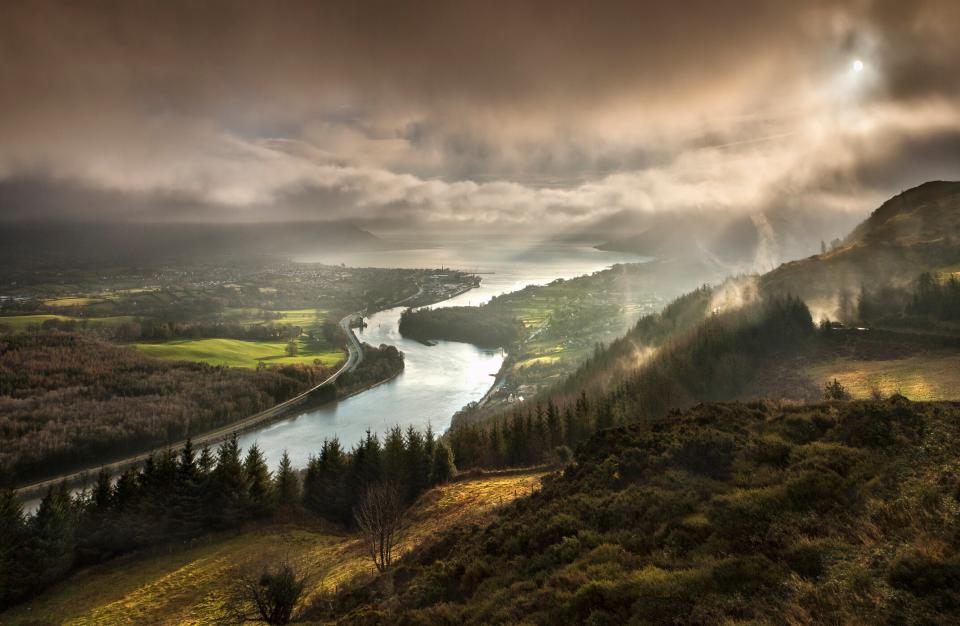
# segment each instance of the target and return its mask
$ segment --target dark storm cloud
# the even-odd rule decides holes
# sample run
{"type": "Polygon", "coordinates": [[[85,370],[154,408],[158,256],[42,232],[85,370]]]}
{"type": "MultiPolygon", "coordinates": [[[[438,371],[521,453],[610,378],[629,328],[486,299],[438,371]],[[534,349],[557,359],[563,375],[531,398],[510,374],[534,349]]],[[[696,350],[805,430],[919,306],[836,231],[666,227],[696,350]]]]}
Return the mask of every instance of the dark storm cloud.
{"type": "Polygon", "coordinates": [[[909,2],[860,0],[787,3],[777,0],[658,2],[181,2],[52,2],[37,0],[0,5],[0,216],[82,215],[153,219],[340,219],[405,221],[573,223],[621,213],[681,210],[764,211],[792,195],[792,204],[865,211],[880,191],[897,185],[896,160],[915,158],[911,177],[955,168],[951,139],[937,139],[958,126],[959,7],[953,0],[909,2]],[[853,58],[862,58],[866,70],[855,76],[850,69],[853,58]]]}

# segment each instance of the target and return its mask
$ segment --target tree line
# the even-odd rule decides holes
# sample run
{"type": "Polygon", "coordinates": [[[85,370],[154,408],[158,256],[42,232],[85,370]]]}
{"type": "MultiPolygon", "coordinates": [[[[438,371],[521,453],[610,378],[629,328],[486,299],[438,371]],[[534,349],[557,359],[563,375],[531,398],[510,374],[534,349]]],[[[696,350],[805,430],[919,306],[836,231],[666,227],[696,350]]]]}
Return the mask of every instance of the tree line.
{"type": "Polygon", "coordinates": [[[887,287],[875,290],[861,289],[856,312],[860,321],[879,322],[898,320],[923,322],[927,320],[953,321],[960,320],[960,279],[954,274],[943,280],[931,273],[927,272],[919,275],[912,285],[905,287],[887,287]]]}
{"type": "Polygon", "coordinates": [[[13,490],[0,491],[0,610],[55,583],[76,568],[100,562],[147,546],[186,540],[210,531],[232,528],[248,522],[307,511],[344,524],[352,524],[355,509],[372,487],[391,486],[405,506],[428,487],[448,481],[456,471],[450,449],[428,429],[425,433],[397,427],[388,432],[382,443],[377,435],[370,432],[350,450],[345,450],[336,439],[326,441],[302,472],[295,471],[285,451],[275,471],[271,472],[260,450],[255,444],[243,452],[235,436],[213,450],[207,446],[197,451],[189,441],[182,449],[154,455],[139,467],[126,470],[114,479],[102,470],[93,486],[73,496],[64,484],[48,490],[34,515],[25,516],[13,490]]]}
{"type": "Polygon", "coordinates": [[[402,335],[422,341],[437,339],[465,342],[480,346],[495,347],[508,347],[523,337],[523,325],[510,311],[499,309],[489,305],[485,305],[478,307],[446,307],[434,309],[408,309],[401,314],[399,329],[402,335]]]}
{"type": "Polygon", "coordinates": [[[143,318],[123,325],[117,329],[117,338],[124,341],[164,341],[172,339],[224,338],[251,341],[279,341],[297,338],[304,332],[304,328],[298,325],[278,323],[264,324],[245,324],[226,322],[182,321],[165,321],[152,318],[143,318]]]}

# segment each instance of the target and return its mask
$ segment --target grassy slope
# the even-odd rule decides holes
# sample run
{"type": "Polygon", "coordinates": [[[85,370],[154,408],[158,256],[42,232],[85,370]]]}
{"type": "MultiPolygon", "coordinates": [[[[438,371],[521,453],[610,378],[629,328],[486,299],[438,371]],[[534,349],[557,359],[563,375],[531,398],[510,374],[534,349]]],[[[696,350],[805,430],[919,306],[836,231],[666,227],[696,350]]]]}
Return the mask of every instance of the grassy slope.
{"type": "MultiPolygon", "coordinates": [[[[175,548],[153,555],[125,559],[93,568],[78,574],[29,603],[0,616],[0,624],[95,624],[99,626],[154,623],[175,624],[205,624],[216,618],[233,572],[249,568],[258,569],[263,562],[286,558],[310,574],[310,594],[322,588],[329,590],[359,575],[372,575],[375,570],[353,536],[337,533],[320,525],[278,523],[254,527],[240,533],[215,536],[202,544],[184,549],[175,548]]],[[[531,472],[517,475],[480,477],[442,486],[423,495],[410,513],[409,544],[415,545],[455,524],[480,523],[490,518],[496,506],[527,494],[538,487],[542,472],[531,472]]]]}
{"type": "Polygon", "coordinates": [[[960,403],[920,404],[897,398],[881,403],[835,403],[816,406],[702,405],[648,428],[640,424],[603,431],[578,449],[577,463],[538,492],[505,508],[491,526],[452,531],[445,539],[414,554],[394,574],[341,597],[339,616],[352,615],[357,623],[378,613],[382,623],[669,624],[956,624],[960,618],[960,497],[957,487],[960,452],[960,403]]]}
{"type": "Polygon", "coordinates": [[[842,357],[808,368],[807,372],[821,388],[836,377],[854,398],[864,399],[870,397],[872,389],[878,389],[885,395],[899,393],[913,400],[922,401],[943,400],[960,398],[960,355],[955,351],[944,351],[910,356],[902,359],[862,360],[842,357]]]}

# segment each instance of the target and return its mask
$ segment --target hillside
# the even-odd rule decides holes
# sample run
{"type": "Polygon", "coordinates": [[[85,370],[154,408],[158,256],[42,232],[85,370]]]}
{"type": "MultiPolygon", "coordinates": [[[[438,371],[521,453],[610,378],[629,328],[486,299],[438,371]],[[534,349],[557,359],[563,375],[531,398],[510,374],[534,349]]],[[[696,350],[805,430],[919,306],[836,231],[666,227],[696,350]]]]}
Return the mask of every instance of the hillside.
{"type": "MultiPolygon", "coordinates": [[[[307,603],[315,601],[356,576],[371,577],[375,571],[356,537],[307,514],[288,522],[251,525],[238,532],[212,534],[190,545],[143,553],[83,570],[34,599],[0,615],[0,623],[13,625],[66,623],[104,626],[157,623],[178,624],[208,624],[224,617],[223,610],[232,578],[239,572],[256,569],[285,558],[310,575],[307,603]]],[[[442,485],[422,495],[408,515],[408,545],[416,545],[456,524],[481,524],[491,520],[496,507],[537,488],[543,472],[533,471],[517,474],[484,476],[442,485]]]]}
{"type": "Polygon", "coordinates": [[[896,396],[882,403],[861,402],[799,406],[736,404],[701,406],[653,424],[638,424],[600,432],[578,450],[576,462],[537,494],[514,503],[491,525],[448,532],[442,540],[417,551],[388,576],[345,594],[325,617],[342,618],[341,623],[472,624],[505,623],[556,624],[780,624],[845,623],[949,624],[960,620],[960,494],[957,487],[960,452],[960,404],[917,404],[896,396]]]}
{"type": "Polygon", "coordinates": [[[803,297],[819,313],[835,316],[843,294],[858,294],[861,288],[875,289],[886,286],[905,286],[923,272],[949,268],[960,262],[960,182],[930,182],[906,191],[886,202],[858,227],[836,248],[819,255],[785,264],[763,276],[760,281],[765,292],[789,293],[803,297]]]}

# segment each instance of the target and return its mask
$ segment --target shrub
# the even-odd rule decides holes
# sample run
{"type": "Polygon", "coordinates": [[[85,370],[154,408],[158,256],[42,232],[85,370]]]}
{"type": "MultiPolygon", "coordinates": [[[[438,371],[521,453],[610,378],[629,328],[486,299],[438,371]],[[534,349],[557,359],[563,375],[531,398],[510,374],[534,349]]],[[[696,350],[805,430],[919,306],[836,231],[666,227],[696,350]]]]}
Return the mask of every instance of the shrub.
{"type": "Polygon", "coordinates": [[[891,564],[888,574],[888,580],[893,587],[905,590],[919,596],[926,596],[948,590],[956,592],[960,587],[960,562],[957,558],[943,559],[914,549],[905,551],[898,555],[891,564]]]}
{"type": "Polygon", "coordinates": [[[784,552],[784,559],[790,569],[806,579],[816,579],[824,574],[826,567],[825,550],[822,545],[812,542],[803,542],[794,545],[784,552]]]}
{"type": "Polygon", "coordinates": [[[731,494],[715,497],[707,514],[709,520],[714,526],[718,535],[737,548],[746,549],[762,542],[773,517],[783,507],[784,495],[781,489],[776,487],[757,489],[739,490],[731,494]]]}
{"type": "Polygon", "coordinates": [[[669,454],[674,463],[692,472],[708,476],[720,480],[729,478],[735,439],[729,435],[716,430],[708,430],[704,429],[685,434],[680,442],[672,447],[669,454]]]}
{"type": "Polygon", "coordinates": [[[822,513],[846,503],[846,485],[842,477],[829,470],[808,470],[788,480],[785,486],[785,492],[790,506],[796,511],[813,511],[822,513]]]}
{"type": "Polygon", "coordinates": [[[714,587],[723,593],[740,593],[748,595],[755,593],[765,588],[774,587],[783,577],[783,569],[763,555],[755,555],[744,557],[731,557],[718,562],[712,567],[711,576],[714,587]]]}

